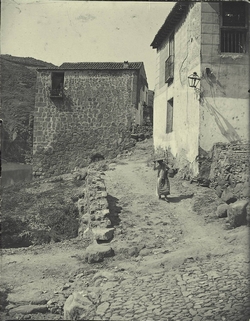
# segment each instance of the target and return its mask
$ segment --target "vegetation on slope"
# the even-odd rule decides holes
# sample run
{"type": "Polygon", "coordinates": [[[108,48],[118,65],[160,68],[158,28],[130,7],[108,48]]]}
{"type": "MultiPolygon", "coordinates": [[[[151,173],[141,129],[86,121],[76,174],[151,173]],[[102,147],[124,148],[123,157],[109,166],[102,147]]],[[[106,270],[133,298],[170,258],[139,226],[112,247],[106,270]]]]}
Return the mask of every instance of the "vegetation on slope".
{"type": "Polygon", "coordinates": [[[36,84],[36,68],[41,67],[50,67],[54,65],[32,58],[13,57],[9,55],[1,55],[1,91],[2,105],[1,116],[3,122],[2,157],[5,161],[12,162],[28,163],[31,161],[32,149],[33,116],[35,102],[36,84]]]}
{"type": "Polygon", "coordinates": [[[38,180],[28,183],[18,184],[2,190],[2,217],[1,219],[2,229],[1,242],[2,240],[1,248],[17,247],[28,246],[34,244],[40,244],[60,241],[78,236],[79,218],[79,214],[76,201],[83,196],[84,180],[77,180],[72,177],[70,180],[65,180],[61,177],[56,177],[47,181],[43,180],[38,180]]]}

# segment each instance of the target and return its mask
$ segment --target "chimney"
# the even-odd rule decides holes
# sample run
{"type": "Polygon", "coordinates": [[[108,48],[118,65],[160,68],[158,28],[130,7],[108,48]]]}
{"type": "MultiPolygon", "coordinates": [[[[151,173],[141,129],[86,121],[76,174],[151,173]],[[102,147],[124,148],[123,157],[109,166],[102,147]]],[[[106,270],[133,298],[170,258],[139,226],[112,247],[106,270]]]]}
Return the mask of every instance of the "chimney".
{"type": "Polygon", "coordinates": [[[123,66],[124,70],[125,69],[129,68],[129,64],[128,61],[124,61],[123,66]]]}

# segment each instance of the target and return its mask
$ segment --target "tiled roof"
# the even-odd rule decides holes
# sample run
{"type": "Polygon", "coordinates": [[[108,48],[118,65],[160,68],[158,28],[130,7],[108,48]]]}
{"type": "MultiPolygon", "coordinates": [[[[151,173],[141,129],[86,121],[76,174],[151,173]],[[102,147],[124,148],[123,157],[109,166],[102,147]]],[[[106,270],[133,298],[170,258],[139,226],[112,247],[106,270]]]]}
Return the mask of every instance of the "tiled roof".
{"type": "Polygon", "coordinates": [[[60,67],[60,69],[81,69],[90,70],[88,69],[94,70],[99,69],[97,70],[103,69],[101,70],[120,69],[140,69],[143,63],[141,62],[128,62],[127,66],[124,62],[85,62],[71,63],[65,62],[67,63],[63,63],[60,67]]]}

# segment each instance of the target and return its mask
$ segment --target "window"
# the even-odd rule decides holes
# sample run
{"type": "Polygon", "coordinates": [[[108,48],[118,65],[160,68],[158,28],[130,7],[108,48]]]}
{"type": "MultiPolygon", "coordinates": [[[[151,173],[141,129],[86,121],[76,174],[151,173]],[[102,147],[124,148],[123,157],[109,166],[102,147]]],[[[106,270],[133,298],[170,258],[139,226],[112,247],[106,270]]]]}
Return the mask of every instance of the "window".
{"type": "Polygon", "coordinates": [[[63,95],[64,76],[64,73],[62,72],[52,72],[52,79],[51,93],[51,97],[62,97],[63,95]]]}
{"type": "Polygon", "coordinates": [[[173,131],[173,98],[169,100],[168,99],[167,106],[167,111],[166,128],[166,133],[169,133],[173,131]]]}
{"type": "Polygon", "coordinates": [[[174,75],[174,34],[172,34],[169,38],[169,55],[166,61],[165,62],[165,82],[169,84],[173,81],[174,75]]]}
{"type": "Polygon", "coordinates": [[[245,53],[246,51],[247,21],[246,23],[247,13],[247,8],[245,2],[233,2],[225,2],[221,3],[221,52],[240,53],[245,53]]]}

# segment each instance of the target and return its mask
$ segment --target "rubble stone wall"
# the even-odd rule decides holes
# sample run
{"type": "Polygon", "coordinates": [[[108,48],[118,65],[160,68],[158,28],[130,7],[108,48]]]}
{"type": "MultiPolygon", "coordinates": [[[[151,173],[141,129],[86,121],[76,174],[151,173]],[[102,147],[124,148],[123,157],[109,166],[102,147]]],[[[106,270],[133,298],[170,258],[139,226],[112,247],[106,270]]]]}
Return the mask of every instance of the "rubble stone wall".
{"type": "Polygon", "coordinates": [[[37,73],[37,89],[35,107],[33,149],[33,176],[47,177],[71,171],[76,167],[86,167],[89,159],[94,153],[99,153],[106,157],[113,157],[129,146],[130,142],[131,125],[137,111],[137,92],[138,74],[136,70],[91,71],[83,70],[64,71],[64,94],[62,98],[51,98],[50,94],[51,82],[51,71],[47,70],[37,73]]]}
{"type": "Polygon", "coordinates": [[[78,233],[79,237],[84,237],[84,235],[90,235],[93,242],[109,241],[113,236],[114,229],[109,218],[110,213],[109,208],[107,196],[108,196],[103,175],[101,172],[90,169],[89,168],[86,179],[85,195],[84,199],[78,199],[78,205],[80,220],[80,225],[78,233]]]}
{"type": "Polygon", "coordinates": [[[239,199],[244,199],[249,198],[250,194],[249,185],[249,168],[250,144],[246,142],[247,143],[227,143],[229,144],[222,143],[218,143],[214,145],[212,152],[212,160],[209,179],[211,180],[211,186],[215,188],[218,196],[220,197],[226,194],[230,194],[239,199]]]}

